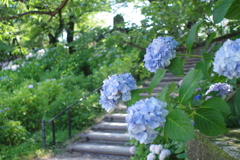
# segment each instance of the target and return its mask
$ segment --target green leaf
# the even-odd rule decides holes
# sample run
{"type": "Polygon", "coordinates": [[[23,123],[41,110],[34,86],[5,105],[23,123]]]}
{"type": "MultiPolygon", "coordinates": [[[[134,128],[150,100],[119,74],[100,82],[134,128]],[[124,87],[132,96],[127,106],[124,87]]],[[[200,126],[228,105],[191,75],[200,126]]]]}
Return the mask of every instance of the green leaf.
{"type": "Polygon", "coordinates": [[[194,112],[194,117],[195,127],[198,129],[204,134],[208,136],[215,136],[220,135],[226,132],[227,132],[226,126],[223,118],[220,112],[210,108],[201,108],[194,112]]]}
{"type": "Polygon", "coordinates": [[[225,100],[221,99],[223,98],[216,97],[215,98],[211,98],[206,101],[202,104],[200,108],[211,108],[215,110],[220,112],[221,113],[223,117],[227,117],[230,113],[230,110],[228,105],[225,100]]]}
{"type": "Polygon", "coordinates": [[[204,57],[203,60],[203,66],[202,71],[203,75],[203,79],[209,79],[211,76],[211,72],[209,72],[210,66],[211,68],[211,62],[210,64],[211,60],[211,55],[210,55],[206,53],[204,53],[203,56],[204,57]]]}
{"type": "Polygon", "coordinates": [[[170,85],[168,93],[172,93],[176,88],[176,83],[172,81],[171,85],[170,85]]]}
{"type": "Polygon", "coordinates": [[[139,94],[147,90],[148,90],[148,88],[146,89],[139,89],[131,91],[131,100],[129,101],[127,101],[127,106],[129,107],[134,104],[138,101],[141,100],[141,96],[139,94]]]}
{"type": "Polygon", "coordinates": [[[229,9],[231,5],[235,0],[218,0],[216,4],[215,5],[213,12],[213,17],[214,23],[218,23],[222,21],[229,9]]]}
{"type": "Polygon", "coordinates": [[[216,36],[216,32],[212,32],[209,38],[208,39],[206,44],[203,50],[203,52],[206,52],[206,50],[209,45],[216,36]]]}
{"type": "Polygon", "coordinates": [[[153,77],[151,83],[150,81],[149,90],[149,94],[151,95],[153,88],[158,85],[160,81],[161,81],[165,74],[166,70],[158,69],[153,77]]]}
{"type": "Polygon", "coordinates": [[[176,157],[180,159],[186,158],[187,156],[187,154],[185,153],[181,153],[183,154],[178,154],[176,157]]]}
{"type": "Polygon", "coordinates": [[[202,70],[198,70],[194,69],[192,70],[190,70],[184,78],[181,86],[179,92],[179,102],[183,104],[189,100],[192,96],[195,90],[198,86],[200,80],[202,79],[203,75],[201,71],[202,70]]]}
{"type": "Polygon", "coordinates": [[[239,10],[240,6],[240,0],[235,0],[231,5],[228,11],[225,16],[225,18],[230,19],[240,19],[240,14],[239,10]]]}
{"type": "Polygon", "coordinates": [[[168,89],[168,85],[165,85],[163,89],[158,98],[159,100],[164,101],[165,101],[165,99],[168,89]]]}
{"type": "Polygon", "coordinates": [[[169,71],[173,74],[177,76],[184,76],[183,64],[180,58],[179,57],[175,57],[175,58],[171,60],[171,63],[168,67],[169,71]]]}
{"type": "Polygon", "coordinates": [[[234,98],[234,103],[235,101],[234,107],[235,105],[235,111],[236,115],[240,115],[240,97],[239,99],[240,95],[240,87],[239,87],[234,98]]]}
{"type": "Polygon", "coordinates": [[[202,104],[202,100],[198,99],[192,101],[192,106],[200,106],[202,104]]]}
{"type": "Polygon", "coordinates": [[[182,110],[177,109],[172,111],[171,111],[166,118],[166,121],[164,129],[166,135],[173,140],[179,141],[183,141],[185,142],[193,138],[194,138],[194,128],[189,118],[182,110]]]}
{"type": "Polygon", "coordinates": [[[195,64],[195,69],[202,70],[204,62],[203,61],[202,59],[201,61],[197,62],[196,66],[195,64]]]}
{"type": "Polygon", "coordinates": [[[193,45],[194,40],[196,36],[200,26],[203,21],[200,21],[198,22],[191,27],[187,40],[186,44],[187,48],[187,53],[190,53],[192,45],[193,45]]]}

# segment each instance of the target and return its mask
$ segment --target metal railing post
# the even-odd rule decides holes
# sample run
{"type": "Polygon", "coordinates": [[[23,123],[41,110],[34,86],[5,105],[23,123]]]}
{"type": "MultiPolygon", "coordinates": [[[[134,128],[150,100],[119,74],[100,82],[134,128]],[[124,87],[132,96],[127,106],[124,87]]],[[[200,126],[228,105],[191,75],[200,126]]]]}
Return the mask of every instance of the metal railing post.
{"type": "Polygon", "coordinates": [[[43,144],[43,148],[46,149],[46,136],[45,125],[45,121],[43,118],[41,124],[42,122],[42,134],[43,144]]]}
{"type": "MultiPolygon", "coordinates": [[[[60,112],[48,121],[49,125],[50,123],[52,127],[52,132],[53,144],[51,145],[56,145],[56,140],[55,125],[54,120],[60,116],[67,111],[68,111],[68,135],[70,140],[71,136],[71,132],[72,128],[71,123],[72,122],[71,119],[71,107],[75,106],[78,103],[91,95],[96,92],[100,90],[102,88],[100,87],[91,92],[86,95],[70,105],[66,108],[60,112]]],[[[46,145],[46,142],[45,143],[46,145]]]]}
{"type": "Polygon", "coordinates": [[[52,123],[52,135],[53,141],[53,145],[57,144],[56,143],[55,130],[55,125],[54,120],[50,123],[52,123]]]}
{"type": "Polygon", "coordinates": [[[71,109],[69,109],[68,112],[68,131],[69,139],[71,139],[71,109]]]}

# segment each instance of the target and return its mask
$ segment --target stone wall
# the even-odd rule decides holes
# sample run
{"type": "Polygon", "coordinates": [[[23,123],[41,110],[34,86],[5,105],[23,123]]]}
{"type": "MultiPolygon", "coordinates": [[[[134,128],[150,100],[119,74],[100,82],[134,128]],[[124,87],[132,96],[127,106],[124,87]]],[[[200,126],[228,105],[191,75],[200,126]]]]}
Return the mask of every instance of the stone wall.
{"type": "Polygon", "coordinates": [[[204,136],[204,135],[197,131],[196,132],[196,139],[194,139],[190,140],[187,144],[187,150],[188,156],[190,160],[240,160],[240,129],[232,129],[228,131],[230,132],[221,136],[213,137],[204,136]]]}

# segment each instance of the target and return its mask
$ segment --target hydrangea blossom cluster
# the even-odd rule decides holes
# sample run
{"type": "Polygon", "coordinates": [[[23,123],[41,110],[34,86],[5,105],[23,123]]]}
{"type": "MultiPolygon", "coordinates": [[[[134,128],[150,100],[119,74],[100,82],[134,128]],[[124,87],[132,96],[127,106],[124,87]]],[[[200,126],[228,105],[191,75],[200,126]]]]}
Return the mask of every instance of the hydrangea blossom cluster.
{"type": "Polygon", "coordinates": [[[217,51],[214,59],[213,66],[214,66],[213,71],[230,79],[231,79],[234,77],[239,78],[240,76],[240,39],[237,39],[234,41],[228,39],[226,42],[224,42],[222,47],[217,51]]]}
{"type": "Polygon", "coordinates": [[[171,151],[167,149],[163,149],[160,154],[159,156],[159,160],[164,160],[165,158],[170,156],[171,155],[171,151]]]}
{"type": "Polygon", "coordinates": [[[163,146],[161,144],[157,145],[156,144],[152,144],[151,146],[150,144],[149,150],[150,148],[150,152],[147,157],[147,160],[154,160],[156,159],[156,155],[159,155],[159,160],[163,160],[167,157],[170,156],[171,153],[170,150],[166,149],[163,149],[163,146]]]}
{"type": "Polygon", "coordinates": [[[120,100],[121,101],[127,101],[131,99],[131,95],[130,91],[136,89],[137,89],[136,82],[134,78],[128,73],[124,73],[126,74],[113,75],[108,77],[108,79],[103,80],[103,84],[101,92],[100,100],[99,102],[106,111],[108,112],[114,108],[120,100]]]}
{"type": "Polygon", "coordinates": [[[146,68],[151,72],[157,72],[155,71],[159,68],[162,69],[170,64],[170,60],[176,57],[176,51],[174,50],[178,44],[178,42],[171,37],[169,36],[165,37],[158,37],[158,38],[153,40],[153,41],[148,47],[146,50],[146,53],[144,57],[145,65],[146,68]]]}
{"type": "Polygon", "coordinates": [[[34,88],[34,86],[32,85],[28,85],[29,90],[30,89],[34,88]]]}
{"type": "Polygon", "coordinates": [[[156,159],[156,155],[153,153],[149,153],[147,156],[147,160],[155,160],[156,159]]]}
{"type": "Polygon", "coordinates": [[[211,85],[209,89],[207,90],[206,94],[208,94],[213,91],[218,91],[220,92],[216,95],[221,95],[223,99],[226,95],[227,95],[231,93],[233,89],[231,88],[233,87],[226,83],[216,83],[212,85],[211,85]]]}
{"type": "Polygon", "coordinates": [[[159,154],[160,152],[163,148],[164,147],[160,144],[158,145],[154,144],[151,144],[149,148],[151,150],[149,151],[155,154],[159,154]]]}
{"type": "Polygon", "coordinates": [[[128,114],[126,118],[126,122],[128,123],[128,131],[131,138],[135,138],[137,140],[141,143],[146,143],[144,144],[150,143],[155,139],[158,134],[158,132],[153,130],[156,128],[163,125],[166,121],[166,117],[168,113],[167,109],[163,109],[167,106],[167,103],[159,100],[155,98],[152,97],[148,99],[137,101],[133,106],[129,107],[127,112],[128,114]]]}
{"type": "Polygon", "coordinates": [[[135,146],[132,146],[129,148],[129,152],[132,154],[134,154],[135,150],[136,150],[135,146]]]}
{"type": "Polygon", "coordinates": [[[5,111],[11,109],[8,107],[6,108],[5,108],[2,110],[0,110],[0,114],[1,113],[5,111]]]}

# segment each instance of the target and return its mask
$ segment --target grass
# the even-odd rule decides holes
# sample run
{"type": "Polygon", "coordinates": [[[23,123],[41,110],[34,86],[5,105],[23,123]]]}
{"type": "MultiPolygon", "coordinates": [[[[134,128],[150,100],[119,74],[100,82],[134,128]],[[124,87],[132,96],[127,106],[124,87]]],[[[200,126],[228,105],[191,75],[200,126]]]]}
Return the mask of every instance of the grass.
{"type": "MultiPolygon", "coordinates": [[[[60,130],[56,132],[56,145],[54,146],[51,145],[52,141],[51,133],[48,129],[47,132],[47,148],[45,149],[43,148],[41,136],[42,136],[42,132],[37,132],[31,136],[32,137],[26,140],[26,141],[19,145],[11,146],[1,146],[0,153],[0,160],[31,160],[35,159],[35,160],[43,158],[50,157],[54,156],[55,154],[59,154],[63,153],[64,149],[64,148],[67,144],[68,138],[68,130],[60,130]]],[[[80,131],[75,130],[71,130],[73,135],[79,132],[80,131]]]]}

